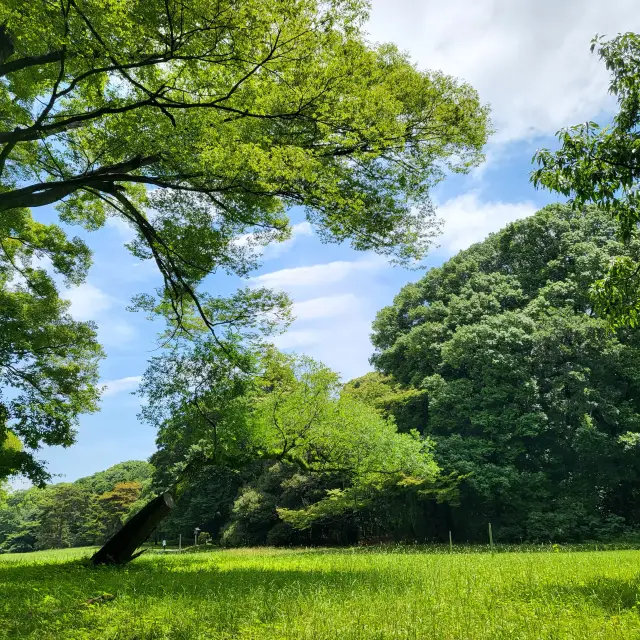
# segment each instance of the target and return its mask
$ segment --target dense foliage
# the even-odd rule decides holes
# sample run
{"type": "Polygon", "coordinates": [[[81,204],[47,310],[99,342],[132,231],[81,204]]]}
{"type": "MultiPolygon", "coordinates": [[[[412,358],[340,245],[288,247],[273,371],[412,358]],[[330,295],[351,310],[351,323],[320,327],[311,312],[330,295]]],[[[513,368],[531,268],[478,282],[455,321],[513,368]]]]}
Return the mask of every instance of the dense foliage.
{"type": "Polygon", "coordinates": [[[502,540],[592,539],[615,534],[640,524],[638,504],[640,469],[637,446],[640,423],[640,351],[636,329],[622,329],[614,334],[592,308],[590,285],[605,273],[612,257],[637,255],[640,244],[634,237],[624,244],[618,240],[616,225],[606,212],[555,205],[543,209],[531,218],[514,223],[429,272],[419,282],[406,286],[391,305],[380,312],[374,324],[375,365],[387,378],[374,374],[349,384],[351,391],[396,416],[400,430],[416,429],[434,439],[436,459],[445,472],[463,475],[459,504],[431,522],[435,536],[452,529],[457,539],[484,539],[489,520],[502,540]]]}
{"type": "MultiPolygon", "coordinates": [[[[595,203],[615,220],[618,233],[621,239],[628,242],[638,238],[638,224],[640,220],[640,165],[637,152],[640,145],[640,34],[626,33],[609,40],[597,36],[592,42],[592,51],[596,50],[612,76],[608,90],[617,99],[619,110],[609,125],[603,127],[592,121],[570,127],[559,132],[560,149],[556,151],[545,149],[538,151],[534,159],[539,167],[531,174],[534,184],[568,196],[573,205],[579,208],[588,203],[595,203]]],[[[596,308],[608,317],[613,326],[637,325],[640,318],[640,262],[634,253],[615,257],[609,268],[595,285],[593,293],[596,308]]]]}
{"type": "Polygon", "coordinates": [[[0,479],[18,472],[40,483],[48,478],[42,464],[35,459],[33,452],[42,444],[68,446],[73,442],[79,415],[96,410],[99,395],[98,378],[98,362],[102,355],[93,323],[74,321],[69,314],[70,303],[59,296],[52,274],[44,267],[49,263],[52,271],[72,284],[79,284],[83,279],[91,260],[87,247],[77,240],[68,241],[59,227],[37,223],[25,211],[13,210],[0,213],[0,479]]]}
{"type": "Polygon", "coordinates": [[[228,366],[218,346],[207,337],[203,342],[154,358],[140,388],[147,400],[142,416],[158,429],[158,452],[152,457],[158,486],[175,486],[182,497],[175,512],[163,527],[174,536],[196,515],[202,519],[189,524],[201,526],[229,544],[277,542],[282,543],[313,539],[341,541],[355,537],[393,492],[401,503],[405,496],[421,494],[438,497],[447,487],[439,486],[437,465],[433,462],[430,442],[414,431],[398,434],[394,422],[383,417],[365,403],[340,393],[338,375],[309,358],[286,356],[271,349],[254,355],[253,372],[230,367],[223,376],[219,368],[228,366]]]}
{"type": "Polygon", "coordinates": [[[121,527],[124,521],[142,505],[149,494],[151,477],[154,469],[148,462],[131,461],[118,464],[106,470],[78,480],[72,483],[62,483],[0,494],[0,552],[24,552],[39,549],[60,548],[101,544],[121,527]]]}

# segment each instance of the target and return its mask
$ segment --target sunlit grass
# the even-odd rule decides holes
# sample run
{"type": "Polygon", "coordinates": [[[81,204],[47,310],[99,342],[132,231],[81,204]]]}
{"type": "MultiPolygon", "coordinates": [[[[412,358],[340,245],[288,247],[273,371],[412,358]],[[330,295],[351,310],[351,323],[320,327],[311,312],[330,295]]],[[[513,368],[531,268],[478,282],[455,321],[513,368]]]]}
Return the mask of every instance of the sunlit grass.
{"type": "Polygon", "coordinates": [[[90,555],[92,549],[0,556],[0,638],[149,640],[154,639],[368,639],[555,639],[640,638],[640,551],[528,553],[438,553],[390,548],[355,550],[235,550],[193,554],[146,554],[127,567],[90,569],[79,560],[90,555]]]}

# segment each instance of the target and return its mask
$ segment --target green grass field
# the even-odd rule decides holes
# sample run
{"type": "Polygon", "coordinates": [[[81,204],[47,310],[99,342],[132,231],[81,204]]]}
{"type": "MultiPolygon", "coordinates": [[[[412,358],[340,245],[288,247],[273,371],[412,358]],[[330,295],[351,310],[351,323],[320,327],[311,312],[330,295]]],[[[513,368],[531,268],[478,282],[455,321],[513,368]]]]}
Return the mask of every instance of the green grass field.
{"type": "Polygon", "coordinates": [[[343,640],[422,639],[613,639],[640,638],[640,551],[619,551],[538,553],[452,553],[389,548],[350,550],[285,550],[263,549],[215,551],[195,554],[144,555],[125,568],[91,569],[81,564],[90,549],[0,556],[0,638],[140,640],[163,639],[339,639],[343,640]]]}

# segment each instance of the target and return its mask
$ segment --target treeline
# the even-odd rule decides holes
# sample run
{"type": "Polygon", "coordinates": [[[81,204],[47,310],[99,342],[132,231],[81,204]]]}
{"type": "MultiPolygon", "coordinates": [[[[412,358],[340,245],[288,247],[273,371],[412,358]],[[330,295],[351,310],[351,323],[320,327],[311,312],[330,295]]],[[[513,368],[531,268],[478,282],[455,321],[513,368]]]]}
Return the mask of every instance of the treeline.
{"type": "Polygon", "coordinates": [[[400,292],[393,304],[378,313],[373,329],[375,371],[341,386],[335,373],[305,357],[286,356],[274,350],[247,352],[229,339],[224,349],[237,348],[234,365],[202,328],[202,339],[152,359],[140,390],[146,398],[141,417],[158,430],[157,451],[147,463],[127,463],[78,482],[10,494],[0,512],[0,549],[19,550],[102,542],[148,496],[171,487],[178,495],[177,506],[155,535],[159,538],[191,540],[196,526],[223,545],[351,544],[369,541],[446,541],[451,531],[456,541],[485,541],[488,522],[500,542],[606,540],[633,533],[640,526],[640,349],[637,327],[613,330],[592,308],[592,287],[616,257],[639,258],[640,242],[620,243],[611,218],[594,208],[579,210],[554,204],[463,251],[400,292]],[[135,473],[121,473],[127,465],[137,465],[135,473]]]}
{"type": "Polygon", "coordinates": [[[148,497],[151,486],[153,468],[149,463],[141,461],[130,461],[118,464],[108,469],[70,483],[53,484],[41,489],[36,487],[18,491],[0,493],[0,552],[24,552],[42,549],[60,548],[101,544],[118,530],[130,515],[136,512],[148,497]]]}
{"type": "MultiPolygon", "coordinates": [[[[432,444],[434,458],[440,467],[440,492],[407,482],[387,486],[372,498],[335,515],[317,518],[302,531],[281,520],[278,509],[304,507],[323,499],[339,479],[307,472],[288,462],[258,461],[239,472],[221,468],[207,469],[196,475],[165,527],[168,537],[199,525],[224,544],[347,544],[365,540],[446,541],[450,530],[458,541],[485,541],[489,521],[500,541],[572,541],[612,539],[635,531],[640,523],[640,352],[637,328],[612,330],[592,309],[592,284],[605,274],[612,259],[624,255],[636,260],[640,250],[639,241],[621,244],[612,218],[592,207],[581,211],[554,204],[463,251],[400,292],[391,306],[380,311],[374,324],[374,372],[348,383],[340,393],[363,402],[396,424],[400,432],[418,431],[423,441],[432,444]]],[[[179,452],[160,438],[160,451],[151,459],[161,473],[179,452]]]]}

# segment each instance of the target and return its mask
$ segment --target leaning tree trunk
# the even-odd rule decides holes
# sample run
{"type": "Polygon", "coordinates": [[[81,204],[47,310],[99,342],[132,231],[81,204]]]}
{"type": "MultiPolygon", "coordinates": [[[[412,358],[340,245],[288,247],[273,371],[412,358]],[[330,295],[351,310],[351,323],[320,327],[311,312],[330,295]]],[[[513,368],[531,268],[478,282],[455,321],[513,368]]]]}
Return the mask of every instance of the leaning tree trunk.
{"type": "Polygon", "coordinates": [[[108,564],[115,565],[125,564],[137,556],[136,551],[147,539],[160,522],[166,517],[175,504],[171,493],[164,493],[148,503],[105,543],[103,547],[95,553],[91,560],[94,565],[108,564]]]}

